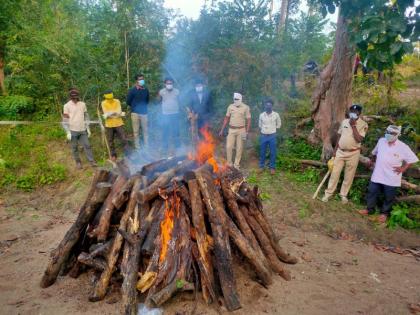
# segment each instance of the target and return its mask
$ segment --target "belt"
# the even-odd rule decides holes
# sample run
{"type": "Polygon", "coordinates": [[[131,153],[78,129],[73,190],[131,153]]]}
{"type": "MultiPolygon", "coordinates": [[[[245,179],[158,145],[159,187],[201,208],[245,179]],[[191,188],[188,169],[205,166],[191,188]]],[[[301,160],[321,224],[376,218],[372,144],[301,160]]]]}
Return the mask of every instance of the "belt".
{"type": "Polygon", "coordinates": [[[269,136],[276,135],[276,133],[267,134],[261,133],[262,136],[269,136]]]}
{"type": "Polygon", "coordinates": [[[244,126],[238,126],[240,127],[233,126],[229,126],[229,128],[234,129],[242,129],[246,127],[244,126]]]}
{"type": "Polygon", "coordinates": [[[361,148],[351,149],[343,149],[339,147],[340,150],[344,152],[353,152],[361,150],[359,149],[361,148]]]}

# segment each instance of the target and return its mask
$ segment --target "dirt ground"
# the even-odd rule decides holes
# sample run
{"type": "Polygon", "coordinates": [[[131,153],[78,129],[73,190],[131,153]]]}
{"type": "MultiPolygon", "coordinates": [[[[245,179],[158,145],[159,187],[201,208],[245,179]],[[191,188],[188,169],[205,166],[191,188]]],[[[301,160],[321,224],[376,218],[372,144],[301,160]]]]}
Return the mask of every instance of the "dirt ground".
{"type": "MultiPolygon", "coordinates": [[[[418,234],[402,231],[386,232],[350,211],[350,206],[345,208],[334,202],[327,206],[317,201],[310,201],[310,193],[298,184],[291,184],[285,176],[281,175],[274,180],[267,179],[270,183],[269,193],[275,197],[265,202],[267,213],[281,238],[281,245],[301,260],[297,265],[288,266],[293,278],[288,283],[276,275],[274,284],[267,289],[252,279],[252,271],[244,261],[236,261],[237,285],[243,309],[233,313],[240,314],[410,314],[409,303],[420,304],[420,263],[414,257],[379,251],[365,240],[376,240],[385,243],[420,247],[420,238],[418,234]]],[[[9,192],[0,196],[0,314],[120,314],[119,291],[113,288],[104,301],[93,303],[86,301],[93,283],[90,274],[84,274],[77,279],[61,278],[52,286],[41,290],[39,283],[51,250],[57,245],[77,215],[77,207],[84,198],[89,179],[76,173],[74,179],[64,184],[30,193],[9,192]]],[[[194,295],[185,293],[180,295],[164,306],[165,314],[192,314],[195,308],[195,314],[210,314],[227,313],[223,308],[204,306],[201,296],[194,303],[194,295]]]]}

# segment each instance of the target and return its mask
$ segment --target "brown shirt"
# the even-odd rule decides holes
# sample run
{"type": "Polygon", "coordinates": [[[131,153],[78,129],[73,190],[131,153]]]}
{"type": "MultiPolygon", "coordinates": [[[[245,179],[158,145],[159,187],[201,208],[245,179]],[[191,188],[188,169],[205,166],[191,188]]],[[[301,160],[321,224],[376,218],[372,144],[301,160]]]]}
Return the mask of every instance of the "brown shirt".
{"type": "Polygon", "coordinates": [[[237,106],[234,104],[229,105],[227,111],[226,116],[230,118],[229,125],[233,127],[245,127],[247,119],[251,118],[251,115],[249,106],[243,103],[239,106],[237,106]]]}
{"type": "MultiPolygon", "coordinates": [[[[346,119],[342,121],[338,132],[341,136],[339,142],[339,148],[343,150],[353,150],[357,149],[361,147],[361,143],[357,142],[354,137],[352,128],[350,124],[350,119],[346,119]]],[[[359,133],[364,138],[368,129],[368,124],[360,118],[356,122],[356,128],[359,133]]]]}

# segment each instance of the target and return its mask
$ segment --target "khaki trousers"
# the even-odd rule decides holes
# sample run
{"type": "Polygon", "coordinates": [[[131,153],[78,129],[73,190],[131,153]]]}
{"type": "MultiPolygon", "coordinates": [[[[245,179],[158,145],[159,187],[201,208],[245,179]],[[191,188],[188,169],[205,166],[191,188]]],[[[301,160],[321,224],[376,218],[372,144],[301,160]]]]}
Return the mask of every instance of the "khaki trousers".
{"type": "Polygon", "coordinates": [[[330,179],[329,180],[328,187],[325,191],[325,196],[330,197],[334,194],[338,184],[342,170],[345,166],[344,177],[341,188],[340,192],[340,196],[347,197],[349,191],[352,185],[357,168],[359,161],[360,154],[360,150],[351,152],[345,152],[338,149],[334,160],[334,164],[330,179]]]}
{"type": "Polygon", "coordinates": [[[235,168],[239,168],[243,150],[243,143],[244,145],[243,134],[246,132],[244,128],[239,129],[235,129],[229,128],[229,132],[228,133],[226,146],[227,156],[227,161],[229,165],[233,164],[235,168]],[[234,147],[236,148],[236,152],[235,159],[234,163],[232,163],[233,159],[233,151],[234,147]]]}
{"type": "Polygon", "coordinates": [[[148,147],[148,116],[146,115],[142,115],[135,113],[131,113],[131,116],[133,131],[135,146],[138,149],[140,146],[140,126],[143,134],[144,145],[148,147]]]}

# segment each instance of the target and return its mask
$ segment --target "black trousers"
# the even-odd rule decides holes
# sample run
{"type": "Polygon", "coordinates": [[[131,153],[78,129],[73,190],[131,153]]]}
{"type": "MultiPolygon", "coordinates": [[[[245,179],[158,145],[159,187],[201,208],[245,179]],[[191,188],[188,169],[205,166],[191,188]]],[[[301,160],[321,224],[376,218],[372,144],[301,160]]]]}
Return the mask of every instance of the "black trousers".
{"type": "Polygon", "coordinates": [[[394,205],[395,198],[398,192],[398,187],[384,185],[384,184],[375,183],[370,181],[368,188],[368,192],[366,198],[367,204],[367,208],[370,214],[374,214],[376,209],[377,201],[378,197],[383,193],[384,199],[383,205],[380,211],[381,214],[389,215],[392,209],[393,203],[394,205]]]}
{"type": "Polygon", "coordinates": [[[108,142],[110,147],[111,155],[113,157],[117,157],[115,145],[115,138],[119,139],[123,145],[125,155],[128,155],[130,150],[127,139],[126,138],[124,130],[122,126],[118,127],[107,127],[106,130],[106,134],[108,142]]]}

